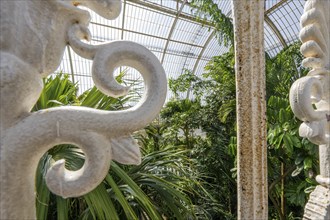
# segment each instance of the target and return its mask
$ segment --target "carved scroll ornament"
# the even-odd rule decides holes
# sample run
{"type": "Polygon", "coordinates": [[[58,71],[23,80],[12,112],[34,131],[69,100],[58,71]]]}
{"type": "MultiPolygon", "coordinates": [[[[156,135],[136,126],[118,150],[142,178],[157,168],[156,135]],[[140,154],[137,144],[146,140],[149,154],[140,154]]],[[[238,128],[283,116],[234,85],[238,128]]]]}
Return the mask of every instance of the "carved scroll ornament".
{"type": "Polygon", "coordinates": [[[330,70],[330,17],[329,13],[330,7],[330,1],[326,0],[308,0],[305,5],[304,12],[301,18],[301,25],[300,38],[302,42],[301,53],[306,57],[301,64],[305,67],[311,68],[310,72],[306,76],[299,79],[292,85],[290,92],[290,103],[293,111],[297,118],[303,121],[299,129],[300,136],[307,138],[312,142],[319,145],[319,154],[320,174],[316,176],[316,180],[319,184],[310,195],[304,210],[303,220],[313,220],[330,219],[330,70]]]}
{"type": "Polygon", "coordinates": [[[55,0],[33,0],[17,1],[1,0],[0,44],[1,48],[1,147],[0,151],[1,167],[1,214],[0,219],[35,219],[34,188],[34,181],[36,169],[40,159],[47,150],[56,145],[67,143],[79,146],[85,152],[85,163],[79,171],[70,171],[65,169],[63,160],[56,161],[47,174],[46,182],[50,190],[56,194],[65,197],[71,197],[80,196],[92,190],[103,180],[109,169],[111,159],[127,164],[138,164],[140,160],[140,150],[130,133],[142,128],[158,114],[165,100],[166,92],[166,79],[164,71],[158,60],[149,50],[138,44],[126,41],[117,41],[102,45],[94,46],[84,43],[81,39],[90,40],[90,34],[88,28],[90,17],[89,12],[77,7],[81,5],[90,8],[105,18],[114,19],[119,15],[121,8],[120,0],[71,1],[55,0]],[[146,90],[142,99],[137,105],[130,109],[115,112],[98,110],[82,107],[58,107],[30,113],[42,90],[42,79],[55,71],[60,63],[67,43],[79,55],[85,58],[93,60],[92,75],[95,84],[103,93],[115,97],[125,95],[129,89],[118,84],[114,78],[113,71],[120,66],[129,66],[138,70],[144,78],[146,90]]]}
{"type": "Polygon", "coordinates": [[[303,121],[299,129],[300,136],[308,138],[313,143],[320,145],[320,174],[316,179],[320,184],[330,188],[330,148],[329,144],[330,142],[330,30],[329,26],[330,20],[329,12],[330,6],[330,1],[318,0],[310,0],[306,2],[303,14],[301,18],[301,24],[302,28],[300,32],[300,38],[302,42],[301,53],[306,57],[303,61],[302,66],[312,68],[308,75],[297,80],[292,86],[290,92],[290,102],[293,112],[299,119],[303,121]]]}

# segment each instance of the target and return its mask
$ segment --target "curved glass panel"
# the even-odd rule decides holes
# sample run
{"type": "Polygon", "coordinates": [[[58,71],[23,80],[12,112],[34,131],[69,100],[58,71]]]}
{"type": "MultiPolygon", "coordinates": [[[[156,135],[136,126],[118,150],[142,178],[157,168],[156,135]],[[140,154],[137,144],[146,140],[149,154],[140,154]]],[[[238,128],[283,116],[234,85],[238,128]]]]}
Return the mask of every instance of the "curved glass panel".
{"type": "MultiPolygon", "coordinates": [[[[188,1],[174,0],[122,0],[122,13],[114,20],[107,20],[90,11],[92,20],[90,26],[92,37],[91,44],[96,44],[118,40],[129,40],[142,44],[154,53],[163,65],[168,78],[177,78],[186,68],[199,76],[203,74],[205,65],[215,56],[220,55],[228,51],[228,48],[220,45],[212,27],[198,22],[194,17],[196,10],[193,10],[188,1]]],[[[298,40],[299,26],[299,19],[303,11],[304,0],[265,0],[265,50],[270,56],[274,56],[282,49],[286,46],[298,40]]],[[[73,51],[68,49],[65,52],[62,63],[58,70],[72,74],[72,80],[79,84],[79,94],[92,87],[93,83],[90,75],[91,65],[91,61],[83,59],[76,55],[73,51]]],[[[231,15],[231,0],[213,0],[224,14],[231,15]]],[[[138,79],[139,75],[135,70],[123,67],[116,71],[127,70],[127,78],[132,79],[138,79]]],[[[174,95],[169,93],[167,99],[174,95]]],[[[184,93],[182,97],[187,96],[184,93]]]]}

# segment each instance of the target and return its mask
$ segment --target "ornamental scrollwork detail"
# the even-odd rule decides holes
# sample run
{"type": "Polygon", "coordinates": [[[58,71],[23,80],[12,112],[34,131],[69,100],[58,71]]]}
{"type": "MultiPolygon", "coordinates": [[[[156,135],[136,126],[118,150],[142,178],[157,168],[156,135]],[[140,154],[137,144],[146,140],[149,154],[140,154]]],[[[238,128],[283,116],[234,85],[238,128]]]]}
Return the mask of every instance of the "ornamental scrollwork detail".
{"type": "Polygon", "coordinates": [[[121,13],[121,0],[95,0],[91,1],[77,0],[41,0],[9,1],[1,1],[0,46],[1,52],[1,113],[0,123],[1,133],[1,146],[0,150],[1,168],[1,219],[35,219],[34,192],[34,180],[36,170],[39,160],[46,151],[55,145],[67,143],[77,145],[85,152],[85,163],[79,171],[69,171],[64,166],[64,160],[56,161],[47,174],[46,183],[51,191],[64,197],[75,197],[85,194],[93,189],[103,180],[109,169],[111,159],[127,164],[137,164],[141,161],[139,147],[130,134],[135,131],[142,128],[156,117],[164,103],[167,89],[165,72],[157,58],[146,48],[136,43],[125,41],[116,41],[101,45],[91,45],[82,41],[92,39],[88,27],[90,20],[90,14],[80,6],[86,7],[108,19],[114,19],[121,13]],[[106,94],[115,97],[125,95],[129,89],[117,83],[113,75],[116,68],[120,66],[129,66],[138,70],[143,77],[145,84],[145,92],[139,103],[132,108],[120,111],[105,111],[81,107],[58,107],[30,113],[42,90],[42,78],[46,77],[55,71],[61,62],[66,45],[70,46],[77,54],[87,59],[93,60],[92,77],[97,88],[106,94]]]}
{"type": "Polygon", "coordinates": [[[301,23],[302,29],[300,32],[300,38],[302,42],[301,53],[305,56],[302,65],[311,69],[307,76],[299,79],[292,85],[290,93],[290,100],[291,106],[296,116],[303,122],[299,130],[300,131],[300,135],[309,139],[314,143],[319,145],[329,143],[330,133],[329,127],[330,113],[329,105],[330,93],[330,88],[329,67],[330,63],[329,48],[330,45],[329,40],[329,13],[326,11],[329,6],[329,1],[308,1],[305,6],[304,12],[301,18],[301,23]]]}
{"type": "Polygon", "coordinates": [[[330,138],[330,31],[329,24],[330,18],[329,14],[330,2],[321,0],[310,0],[306,2],[303,14],[300,21],[301,25],[300,38],[302,42],[301,51],[305,58],[302,63],[303,66],[311,69],[307,75],[297,80],[292,86],[290,92],[290,103],[293,111],[296,117],[303,121],[299,129],[300,136],[308,138],[312,142],[320,146],[320,166],[321,174],[316,178],[319,183],[329,188],[330,187],[329,164],[330,152],[329,148],[330,138]]]}
{"type": "Polygon", "coordinates": [[[330,219],[330,25],[330,15],[329,11],[330,7],[330,1],[318,0],[308,0],[305,5],[303,14],[300,21],[301,26],[300,37],[302,44],[300,50],[305,57],[301,64],[305,67],[310,68],[308,75],[301,78],[294,82],[290,90],[290,105],[296,117],[302,121],[302,123],[299,128],[299,132],[300,136],[307,138],[313,143],[319,145],[319,159],[320,173],[316,176],[316,180],[319,184],[309,196],[309,199],[305,207],[303,219],[307,220],[324,219],[330,219]]]}

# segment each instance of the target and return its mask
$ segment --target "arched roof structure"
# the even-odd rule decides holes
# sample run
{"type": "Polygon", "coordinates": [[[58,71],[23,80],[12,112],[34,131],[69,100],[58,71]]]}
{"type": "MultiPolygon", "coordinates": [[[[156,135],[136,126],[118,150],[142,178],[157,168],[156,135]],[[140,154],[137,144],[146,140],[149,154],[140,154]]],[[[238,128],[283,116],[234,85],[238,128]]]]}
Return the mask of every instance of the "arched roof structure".
{"type": "MultiPolygon", "coordinates": [[[[122,0],[122,11],[116,20],[107,20],[90,11],[92,16],[90,27],[92,35],[92,44],[96,44],[116,40],[129,40],[142,44],[154,53],[162,64],[164,68],[168,78],[175,78],[187,69],[200,76],[204,70],[204,66],[210,61],[213,56],[220,55],[228,51],[228,48],[220,44],[217,38],[215,29],[211,23],[198,21],[195,17],[189,2],[180,0],[122,0]]],[[[299,26],[299,20],[302,13],[305,0],[265,0],[265,20],[264,24],[265,38],[265,50],[270,56],[274,56],[285,47],[298,40],[299,26]]],[[[59,71],[71,73],[74,81],[79,83],[80,93],[92,87],[93,83],[90,73],[91,65],[91,61],[79,58],[69,47],[66,51],[61,65],[59,71]]],[[[214,0],[225,15],[231,16],[231,0],[214,0]]],[[[132,69],[128,77],[137,78],[137,72],[132,69]]],[[[167,99],[171,98],[173,94],[169,93],[167,99]]]]}

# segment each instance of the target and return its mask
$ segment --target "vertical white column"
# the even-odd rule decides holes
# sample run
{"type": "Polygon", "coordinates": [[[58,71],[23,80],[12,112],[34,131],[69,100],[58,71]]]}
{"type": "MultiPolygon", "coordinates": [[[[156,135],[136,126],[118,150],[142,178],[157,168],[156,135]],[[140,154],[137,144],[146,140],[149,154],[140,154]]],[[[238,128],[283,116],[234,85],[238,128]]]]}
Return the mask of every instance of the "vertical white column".
{"type": "Polygon", "coordinates": [[[267,166],[266,119],[265,88],[264,22],[264,0],[232,0],[233,5],[235,45],[236,93],[237,98],[238,156],[238,219],[268,219],[267,166]]]}

